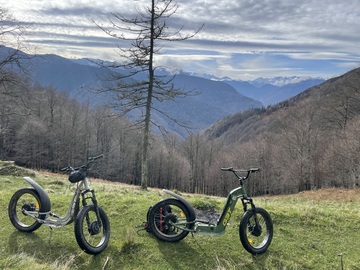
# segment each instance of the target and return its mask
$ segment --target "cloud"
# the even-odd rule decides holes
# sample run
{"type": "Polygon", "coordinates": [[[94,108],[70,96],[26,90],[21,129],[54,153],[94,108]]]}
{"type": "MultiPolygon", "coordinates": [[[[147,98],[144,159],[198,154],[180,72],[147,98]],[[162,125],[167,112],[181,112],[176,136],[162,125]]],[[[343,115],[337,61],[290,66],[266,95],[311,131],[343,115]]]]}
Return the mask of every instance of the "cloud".
{"type": "MultiPolygon", "coordinates": [[[[178,0],[178,11],[172,16],[170,27],[184,27],[184,31],[193,31],[205,24],[200,33],[189,41],[164,43],[162,53],[158,58],[159,63],[177,66],[181,69],[214,74],[220,76],[234,76],[239,79],[244,74],[266,77],[272,74],[289,76],[304,73],[338,75],[352,67],[358,66],[360,55],[358,48],[360,37],[358,33],[360,26],[360,12],[358,0],[337,1],[331,0],[318,1],[314,0],[291,1],[281,0],[178,0]]],[[[41,47],[48,53],[58,53],[66,57],[107,57],[111,60],[116,56],[114,48],[129,45],[111,38],[95,26],[94,21],[106,24],[112,11],[131,17],[140,9],[150,4],[147,0],[96,1],[84,0],[64,0],[60,1],[42,0],[24,0],[10,1],[0,0],[0,4],[11,11],[17,19],[33,26],[29,31],[28,41],[41,47]]]]}

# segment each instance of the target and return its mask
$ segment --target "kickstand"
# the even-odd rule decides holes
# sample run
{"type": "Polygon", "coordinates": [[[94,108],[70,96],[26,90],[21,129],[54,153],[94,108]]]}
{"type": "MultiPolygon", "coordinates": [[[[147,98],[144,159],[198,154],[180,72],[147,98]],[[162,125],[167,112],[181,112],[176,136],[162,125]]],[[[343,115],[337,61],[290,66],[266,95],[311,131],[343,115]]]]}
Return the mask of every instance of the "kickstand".
{"type": "Polygon", "coordinates": [[[145,230],[149,232],[148,227],[149,229],[148,224],[147,222],[142,222],[144,223],[135,226],[136,230],[137,229],[139,230],[136,231],[139,236],[139,232],[145,230]],[[138,229],[139,227],[140,229],[138,229]]]}

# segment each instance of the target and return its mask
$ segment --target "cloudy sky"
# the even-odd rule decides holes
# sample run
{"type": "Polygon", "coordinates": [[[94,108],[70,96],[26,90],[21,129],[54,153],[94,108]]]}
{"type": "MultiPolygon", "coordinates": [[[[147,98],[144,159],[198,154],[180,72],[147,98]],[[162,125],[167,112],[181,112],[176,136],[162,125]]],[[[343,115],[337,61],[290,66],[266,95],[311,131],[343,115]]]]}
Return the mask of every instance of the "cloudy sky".
{"type": "MultiPolygon", "coordinates": [[[[189,41],[164,43],[161,54],[157,59],[157,64],[190,72],[213,74],[220,77],[227,76],[236,79],[250,80],[259,77],[290,76],[333,77],[360,66],[360,0],[240,0],[178,0],[179,9],[171,18],[174,25],[184,26],[185,30],[195,30],[205,24],[200,33],[189,41]]],[[[118,60],[118,55],[115,50],[116,46],[121,46],[118,40],[110,38],[95,25],[94,21],[100,24],[109,22],[110,13],[114,12],[131,17],[137,10],[149,4],[151,0],[103,0],[99,1],[81,0],[0,0],[0,6],[10,11],[14,18],[29,25],[26,41],[37,47],[37,53],[52,53],[71,58],[99,58],[105,60],[118,60]]]]}

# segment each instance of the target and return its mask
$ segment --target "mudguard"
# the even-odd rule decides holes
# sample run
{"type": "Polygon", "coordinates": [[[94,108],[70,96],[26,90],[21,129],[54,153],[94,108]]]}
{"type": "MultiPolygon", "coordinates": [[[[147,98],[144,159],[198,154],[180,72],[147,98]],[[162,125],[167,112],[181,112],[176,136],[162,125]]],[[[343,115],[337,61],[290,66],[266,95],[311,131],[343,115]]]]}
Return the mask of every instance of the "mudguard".
{"type": "Polygon", "coordinates": [[[40,198],[41,203],[40,212],[45,213],[50,212],[51,208],[51,203],[47,193],[46,192],[41,186],[32,179],[29,177],[24,177],[24,178],[28,183],[32,185],[32,186],[37,192],[40,198]]]}
{"type": "Polygon", "coordinates": [[[181,201],[187,208],[189,212],[190,218],[190,222],[192,222],[196,220],[196,215],[194,210],[190,203],[186,201],[183,197],[169,190],[165,189],[163,189],[163,192],[167,193],[167,194],[172,196],[181,201]]]}

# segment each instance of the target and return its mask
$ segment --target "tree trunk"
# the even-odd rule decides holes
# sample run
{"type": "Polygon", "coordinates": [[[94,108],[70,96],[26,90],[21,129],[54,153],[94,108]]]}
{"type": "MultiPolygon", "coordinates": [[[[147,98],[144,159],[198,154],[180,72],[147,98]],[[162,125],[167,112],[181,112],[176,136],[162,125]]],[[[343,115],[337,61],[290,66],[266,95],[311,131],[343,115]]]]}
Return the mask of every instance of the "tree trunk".
{"type": "Polygon", "coordinates": [[[148,70],[149,78],[149,85],[147,95],[146,107],[145,116],[144,130],[143,139],[143,146],[141,176],[141,186],[143,189],[147,189],[148,179],[148,158],[149,136],[150,128],[151,110],[152,100],[153,86],[154,74],[153,65],[154,43],[154,39],[155,9],[155,0],[152,0],[151,24],[151,29],[149,60],[148,70]]]}

